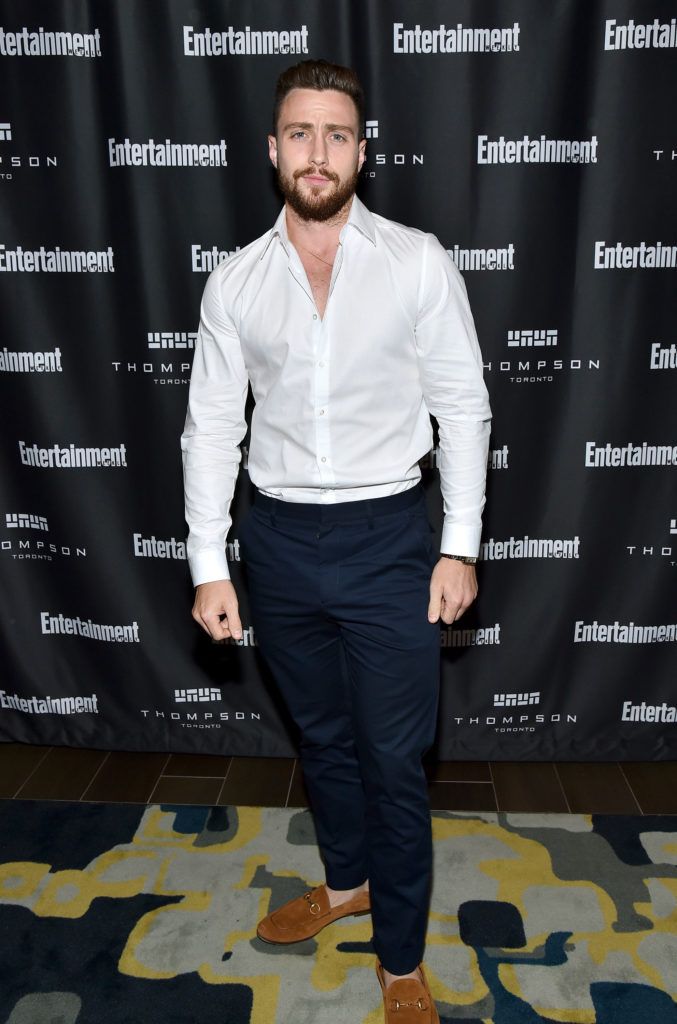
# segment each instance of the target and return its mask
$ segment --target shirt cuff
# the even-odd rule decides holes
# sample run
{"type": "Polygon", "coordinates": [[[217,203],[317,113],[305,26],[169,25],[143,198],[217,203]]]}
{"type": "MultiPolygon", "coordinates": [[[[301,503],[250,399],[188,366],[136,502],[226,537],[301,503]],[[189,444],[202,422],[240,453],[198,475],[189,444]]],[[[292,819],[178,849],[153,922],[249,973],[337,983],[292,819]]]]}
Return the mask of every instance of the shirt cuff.
{"type": "Polygon", "coordinates": [[[479,553],[481,533],[481,526],[470,526],[459,524],[445,524],[443,528],[440,548],[441,553],[459,555],[470,557],[477,557],[479,553]]]}
{"type": "Polygon", "coordinates": [[[231,579],[225,552],[205,550],[194,554],[189,559],[189,567],[194,587],[204,583],[231,579]]]}

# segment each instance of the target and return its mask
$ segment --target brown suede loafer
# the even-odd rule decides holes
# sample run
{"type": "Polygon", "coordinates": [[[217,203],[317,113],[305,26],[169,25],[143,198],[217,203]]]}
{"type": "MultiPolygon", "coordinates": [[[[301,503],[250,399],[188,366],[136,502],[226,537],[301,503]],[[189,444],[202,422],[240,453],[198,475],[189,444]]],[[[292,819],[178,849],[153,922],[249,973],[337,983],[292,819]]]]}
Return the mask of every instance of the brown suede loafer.
{"type": "Polygon", "coordinates": [[[288,902],[265,917],[258,925],[257,936],[265,942],[285,944],[302,941],[315,935],[327,925],[343,917],[370,911],[370,901],[368,892],[361,893],[332,909],[324,884],[301,896],[288,902]]]}
{"type": "Polygon", "coordinates": [[[386,988],[382,965],[377,962],[376,973],[382,990],[384,1003],[384,1024],[440,1024],[440,1018],[430,992],[422,964],[419,968],[423,979],[422,983],[414,979],[404,979],[395,981],[386,988]]]}

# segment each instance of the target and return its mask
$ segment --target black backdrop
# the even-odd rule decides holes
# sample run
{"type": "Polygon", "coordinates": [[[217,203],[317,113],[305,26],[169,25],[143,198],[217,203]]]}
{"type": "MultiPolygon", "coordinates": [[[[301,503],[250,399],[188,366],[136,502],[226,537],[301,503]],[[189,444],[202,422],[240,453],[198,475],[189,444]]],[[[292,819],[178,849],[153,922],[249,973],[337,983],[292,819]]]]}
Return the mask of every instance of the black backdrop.
{"type": "MultiPolygon", "coordinates": [[[[675,9],[669,3],[581,0],[462,1],[241,0],[237,2],[33,0],[0,3],[0,138],[2,341],[1,621],[6,646],[0,690],[0,739],[113,748],[288,755],[294,740],[256,649],[238,557],[237,525],[252,496],[244,458],[229,547],[245,625],[244,644],[212,645],[190,620],[179,445],[201,292],[212,263],[266,231],[280,207],[266,153],[273,85],[280,69],[308,55],[355,65],[366,86],[369,143],[360,195],[375,212],[436,233],[464,273],[482,347],[494,416],[478,603],[455,628],[442,628],[443,672],[438,753],[447,758],[674,759],[677,519],[675,383],[677,104],[675,9]]],[[[439,525],[441,514],[434,449],[422,466],[431,516],[439,525]]]]}

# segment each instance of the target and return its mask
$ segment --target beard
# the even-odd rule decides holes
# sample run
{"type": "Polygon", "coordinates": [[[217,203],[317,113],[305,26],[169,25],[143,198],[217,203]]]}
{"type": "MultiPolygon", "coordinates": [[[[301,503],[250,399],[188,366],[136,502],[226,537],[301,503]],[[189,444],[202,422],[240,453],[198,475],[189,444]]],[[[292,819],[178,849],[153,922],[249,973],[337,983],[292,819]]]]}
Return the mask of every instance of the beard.
{"type": "Polygon", "coordinates": [[[335,217],[356,192],[359,172],[356,168],[351,177],[342,181],[335,172],[325,171],[321,172],[322,176],[334,184],[333,190],[326,187],[315,189],[311,186],[309,194],[303,194],[300,189],[299,178],[308,175],[319,174],[314,168],[309,167],[295,171],[291,177],[284,175],[278,166],[277,171],[278,185],[286,201],[298,216],[304,220],[325,222],[335,217]]]}

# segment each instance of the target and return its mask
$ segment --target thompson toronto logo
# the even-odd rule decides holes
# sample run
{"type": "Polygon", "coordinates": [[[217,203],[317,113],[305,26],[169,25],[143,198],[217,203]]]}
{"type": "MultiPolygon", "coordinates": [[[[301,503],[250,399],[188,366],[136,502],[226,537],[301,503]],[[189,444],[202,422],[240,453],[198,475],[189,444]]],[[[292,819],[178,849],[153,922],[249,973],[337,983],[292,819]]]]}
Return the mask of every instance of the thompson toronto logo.
{"type": "Polygon", "coordinates": [[[677,722],[677,707],[670,705],[665,702],[659,705],[650,705],[645,702],[634,704],[630,701],[625,701],[623,705],[621,719],[624,722],[670,723],[677,722]]]}
{"type": "Polygon", "coordinates": [[[480,559],[484,561],[530,558],[576,559],[580,558],[579,552],[580,540],[578,536],[567,539],[542,538],[538,539],[527,536],[516,538],[512,536],[506,540],[500,541],[492,538],[480,545],[480,559]]]}
{"type": "Polygon", "coordinates": [[[29,444],[21,440],[18,442],[21,464],[37,468],[127,468],[126,447],[123,443],[116,447],[105,448],[95,447],[78,447],[72,444],[65,446],[55,444],[47,448],[41,448],[36,444],[29,444]]]}
{"type": "MultiPolygon", "coordinates": [[[[185,729],[199,729],[203,730],[220,729],[226,726],[238,726],[246,722],[261,722],[261,713],[252,711],[230,710],[224,710],[216,712],[204,711],[166,711],[160,708],[150,709],[140,708],[139,712],[147,722],[156,721],[174,723],[185,729]]],[[[188,698],[185,703],[193,703],[192,698],[188,698]]],[[[177,703],[184,702],[175,697],[177,703]]],[[[193,692],[186,690],[187,694],[193,692]]],[[[178,690],[174,693],[183,692],[178,690]]]]}
{"type": "Polygon", "coordinates": [[[158,385],[181,385],[186,386],[190,384],[191,362],[176,363],[172,362],[162,362],[157,365],[151,362],[144,362],[140,364],[133,362],[123,363],[118,360],[111,363],[116,374],[133,375],[141,374],[147,376],[152,383],[158,385]]]}
{"type": "Polygon", "coordinates": [[[538,139],[525,135],[519,139],[507,139],[502,135],[497,139],[491,141],[487,135],[477,135],[477,164],[549,163],[597,163],[597,152],[598,138],[594,135],[587,140],[548,139],[543,133],[538,139]]]}
{"type": "Polygon", "coordinates": [[[558,340],[558,329],[523,329],[521,330],[508,330],[507,335],[507,343],[508,347],[516,347],[520,348],[531,347],[536,347],[557,346],[558,340]]]}
{"type": "Polygon", "coordinates": [[[40,615],[41,631],[43,635],[72,635],[105,642],[124,643],[140,643],[138,621],[123,625],[114,625],[94,623],[91,619],[85,620],[79,617],[66,617],[62,614],[54,615],[47,611],[42,611],[40,615]]]}
{"type": "Polygon", "coordinates": [[[309,54],[308,46],[309,34],[307,25],[303,24],[296,29],[284,30],[253,30],[248,26],[239,30],[232,26],[224,30],[215,30],[208,28],[196,32],[193,26],[183,25],[183,51],[185,56],[199,57],[208,56],[300,54],[309,54]]]}
{"type": "Polygon", "coordinates": [[[5,690],[0,690],[0,708],[7,710],[13,710],[31,714],[49,714],[68,715],[85,713],[98,714],[98,696],[95,692],[90,696],[62,697],[58,698],[47,695],[41,696],[22,697],[17,694],[8,694],[5,690]]]}
{"type": "Polygon", "coordinates": [[[12,130],[10,122],[0,122],[0,142],[7,141],[11,141],[12,137],[12,130]]]}
{"type": "Polygon", "coordinates": [[[610,443],[599,445],[594,441],[587,441],[585,447],[585,467],[590,468],[617,468],[641,466],[677,466],[677,445],[655,445],[644,442],[637,444],[629,442],[621,446],[614,446],[610,443]]]}
{"type": "Polygon", "coordinates": [[[46,31],[41,27],[36,30],[32,30],[25,26],[20,31],[8,31],[0,26],[0,56],[31,56],[83,57],[88,58],[101,57],[101,34],[98,28],[89,33],[82,33],[59,31],[46,31]]]}
{"type": "MultiPolygon", "coordinates": [[[[375,178],[377,171],[373,168],[381,168],[387,165],[400,166],[420,166],[424,164],[424,153],[383,151],[372,154],[371,148],[367,146],[364,166],[361,173],[364,178],[375,178]]],[[[379,138],[379,147],[383,143],[379,135],[379,120],[366,120],[365,125],[365,138],[372,139],[379,138]]]]}
{"type": "Polygon", "coordinates": [[[494,707],[517,707],[535,705],[539,705],[541,698],[540,690],[535,692],[513,693],[494,693],[494,707]]]}
{"type": "Polygon", "coordinates": [[[184,331],[165,331],[161,332],[147,332],[147,347],[152,350],[157,349],[194,349],[197,338],[197,331],[192,331],[188,332],[184,331]]]}
{"type": "Polygon", "coordinates": [[[213,144],[175,143],[168,139],[158,143],[153,138],[141,143],[133,143],[128,137],[121,142],[109,137],[108,142],[109,167],[140,166],[165,167],[227,167],[227,145],[224,138],[213,144]]]}
{"type": "Polygon", "coordinates": [[[677,48],[677,19],[673,17],[669,22],[662,22],[656,17],[652,23],[638,23],[631,19],[625,24],[618,24],[615,19],[608,19],[605,24],[604,49],[608,51],[615,50],[657,48],[677,48]]]}
{"type": "Polygon", "coordinates": [[[515,245],[511,241],[507,246],[495,248],[464,248],[457,244],[446,250],[448,254],[460,271],[488,271],[515,270],[515,245]]]}
{"type": "Polygon", "coordinates": [[[549,725],[575,725],[579,719],[577,713],[563,712],[540,713],[532,714],[529,710],[541,704],[541,691],[536,691],[525,692],[493,693],[493,713],[474,716],[451,716],[451,720],[459,727],[468,728],[484,726],[490,726],[494,732],[503,734],[534,733],[536,729],[549,725]],[[510,709],[521,709],[522,713],[516,714],[510,709]],[[502,710],[500,715],[495,712],[502,710]]]}
{"type": "Polygon", "coordinates": [[[34,352],[30,351],[17,352],[9,351],[5,346],[0,352],[0,372],[35,373],[62,372],[61,351],[58,347],[51,351],[34,352]]]}
{"type": "Polygon", "coordinates": [[[677,245],[666,244],[660,241],[653,243],[642,241],[636,245],[626,245],[621,241],[607,245],[606,241],[601,240],[594,243],[594,270],[636,269],[674,269],[677,265],[677,245]]]}
{"type": "Polygon", "coordinates": [[[9,249],[0,242],[0,272],[53,273],[114,273],[114,253],[112,247],[102,250],[64,250],[59,247],[47,250],[43,245],[37,250],[27,250],[20,246],[15,249],[9,249]]]}
{"type": "Polygon", "coordinates": [[[487,28],[464,27],[462,23],[449,27],[443,24],[431,29],[422,28],[419,23],[412,28],[405,28],[404,23],[393,23],[393,52],[397,54],[411,54],[500,53],[519,51],[520,24],[516,21],[512,26],[487,28]]]}
{"type": "Polygon", "coordinates": [[[677,369],[677,346],[673,343],[669,346],[661,346],[660,342],[656,342],[651,345],[649,366],[650,370],[654,370],[677,369]]]}
{"type": "MultiPolygon", "coordinates": [[[[39,168],[49,168],[58,166],[57,156],[32,153],[28,154],[24,151],[19,153],[15,152],[8,154],[0,154],[0,180],[12,181],[14,177],[14,173],[17,169],[28,168],[32,170],[39,168]],[[6,165],[9,170],[3,170],[6,165]]],[[[0,122],[0,142],[11,142],[13,138],[13,125],[9,122],[0,122]]]]}
{"type": "Polygon", "coordinates": [[[220,688],[208,687],[202,687],[200,688],[183,688],[175,689],[174,694],[174,699],[176,703],[220,702],[222,699],[222,693],[220,688]]]}
{"type": "MultiPolygon", "coordinates": [[[[33,537],[21,537],[12,536],[0,539],[0,552],[9,556],[16,561],[38,560],[52,562],[56,557],[74,557],[78,558],[87,556],[87,548],[54,543],[47,539],[37,539],[33,537]]],[[[50,533],[49,524],[47,518],[36,514],[7,512],[5,516],[5,527],[10,530],[45,533],[50,533]]]]}
{"type": "Polygon", "coordinates": [[[575,622],[574,631],[574,643],[603,643],[626,644],[642,644],[672,642],[677,641],[677,624],[645,625],[637,625],[632,621],[628,623],[621,623],[617,620],[610,624],[601,624],[595,620],[591,623],[586,623],[581,620],[575,622]]]}
{"type": "Polygon", "coordinates": [[[33,529],[49,532],[48,520],[43,516],[19,513],[6,513],[6,527],[20,529],[33,529]]]}
{"type": "Polygon", "coordinates": [[[649,540],[645,539],[640,543],[625,546],[629,557],[656,558],[662,560],[663,564],[674,568],[677,564],[675,549],[670,538],[677,535],[677,519],[669,519],[669,526],[666,532],[669,543],[665,543],[666,537],[649,540]]]}

